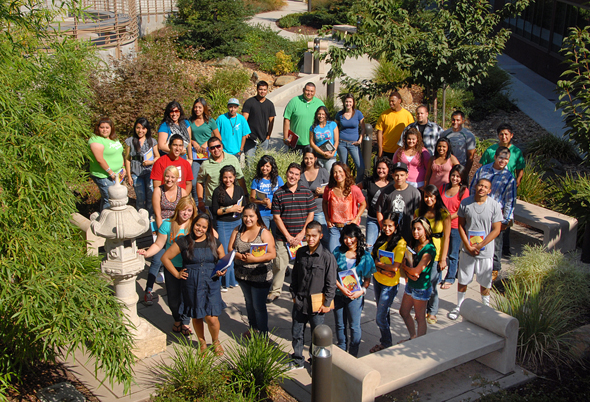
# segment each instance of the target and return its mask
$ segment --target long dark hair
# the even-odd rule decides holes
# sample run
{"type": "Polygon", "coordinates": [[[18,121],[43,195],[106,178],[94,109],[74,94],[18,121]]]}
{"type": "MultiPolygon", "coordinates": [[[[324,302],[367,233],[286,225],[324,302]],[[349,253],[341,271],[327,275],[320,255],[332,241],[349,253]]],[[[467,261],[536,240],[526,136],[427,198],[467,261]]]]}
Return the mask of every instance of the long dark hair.
{"type": "Polygon", "coordinates": [[[354,180],[351,175],[349,167],[344,163],[339,161],[334,163],[331,168],[329,180],[327,188],[333,188],[337,187],[337,183],[334,177],[334,169],[337,165],[342,168],[345,174],[345,182],[344,187],[343,194],[346,198],[351,192],[351,187],[355,184],[354,180]]]}
{"type": "Polygon", "coordinates": [[[385,157],[379,157],[376,161],[374,165],[373,173],[371,177],[373,181],[374,182],[378,180],[379,178],[377,172],[377,166],[381,163],[385,163],[389,171],[387,177],[387,178],[390,183],[391,179],[391,175],[392,171],[391,161],[389,158],[385,157]]]}
{"type": "Polygon", "coordinates": [[[330,119],[330,116],[328,110],[325,106],[319,106],[314,115],[314,121],[312,125],[312,130],[319,125],[318,114],[319,112],[323,110],[325,112],[326,116],[326,121],[327,123],[330,119]]]}
{"type": "Polygon", "coordinates": [[[162,123],[166,123],[169,125],[174,124],[172,119],[170,118],[170,114],[173,109],[177,107],[180,112],[180,114],[178,122],[179,126],[186,118],[183,109],[180,103],[175,100],[171,101],[173,102],[168,103],[166,107],[164,112],[164,116],[162,120],[162,123]]]}
{"type": "Polygon", "coordinates": [[[343,107],[342,109],[342,113],[344,113],[346,111],[345,104],[346,99],[352,99],[353,103],[352,108],[353,115],[355,113],[356,109],[356,102],[353,94],[351,93],[346,93],[341,99],[343,107]]]}
{"type": "Polygon", "coordinates": [[[345,225],[342,229],[340,237],[340,251],[345,254],[348,250],[348,248],[343,241],[345,237],[357,239],[356,260],[356,265],[358,266],[366,250],[366,246],[365,237],[360,227],[353,223],[345,225]]]}
{"type": "Polygon", "coordinates": [[[446,143],[448,148],[445,156],[445,160],[447,160],[451,157],[452,153],[452,146],[449,140],[445,137],[442,137],[438,139],[435,146],[435,153],[434,157],[438,157],[437,150],[439,143],[444,142],[446,143]]]}
{"type": "Polygon", "coordinates": [[[305,157],[305,154],[309,153],[313,154],[316,159],[314,165],[315,168],[320,168],[321,166],[318,161],[318,157],[314,150],[310,145],[306,145],[302,150],[302,160],[301,165],[305,171],[305,166],[306,166],[304,161],[305,157]]]}
{"type": "Polygon", "coordinates": [[[445,192],[446,190],[451,188],[453,186],[450,182],[451,175],[455,172],[457,172],[461,178],[461,182],[459,191],[458,195],[460,200],[462,198],[464,193],[467,188],[467,186],[463,181],[463,174],[465,170],[464,166],[460,164],[457,164],[452,167],[449,173],[449,183],[445,184],[445,185],[443,189],[445,192]]]}
{"type": "Polygon", "coordinates": [[[275,160],[273,156],[267,155],[263,155],[258,162],[256,172],[254,179],[258,180],[259,182],[263,179],[263,175],[260,169],[268,162],[271,166],[271,170],[269,175],[271,184],[271,191],[277,186],[279,173],[278,172],[278,168],[275,160]]]}
{"type": "Polygon", "coordinates": [[[203,219],[208,222],[208,227],[206,233],[206,240],[208,247],[211,249],[214,259],[215,264],[219,260],[219,256],[217,252],[217,244],[216,239],[213,232],[212,221],[211,217],[206,213],[200,213],[191,223],[190,232],[185,238],[189,239],[187,247],[183,252],[183,258],[188,261],[194,261],[194,255],[193,253],[196,240],[196,236],[194,233],[194,227],[198,221],[198,220],[203,219]]]}
{"type": "MultiPolygon", "coordinates": [[[[220,190],[218,193],[218,200],[220,204],[224,203],[225,195],[225,186],[222,180],[223,179],[223,175],[227,172],[229,172],[236,176],[236,169],[231,165],[225,165],[225,166],[221,168],[219,176],[219,182],[218,189],[220,190]]],[[[235,180],[234,182],[234,187],[235,185],[235,180]]]]}
{"type": "Polygon", "coordinates": [[[386,251],[393,251],[394,249],[402,238],[399,222],[402,214],[395,212],[396,213],[391,212],[384,217],[383,221],[388,220],[392,221],[395,226],[395,232],[390,236],[386,235],[382,230],[373,247],[372,255],[374,259],[378,259],[378,250],[385,244],[387,244],[385,248],[386,251]]]}
{"type": "Polygon", "coordinates": [[[201,103],[203,107],[203,117],[204,121],[208,123],[211,117],[211,107],[210,107],[205,99],[201,97],[198,97],[194,102],[191,110],[191,114],[190,121],[193,122],[195,121],[197,117],[194,111],[194,108],[197,103],[201,103]]]}
{"type": "Polygon", "coordinates": [[[139,138],[136,132],[136,125],[140,124],[147,129],[146,138],[150,147],[154,147],[156,145],[155,141],[152,137],[152,129],[150,124],[148,120],[144,117],[140,117],[136,119],[136,120],[133,126],[132,133],[133,138],[132,142],[136,153],[139,153],[141,148],[139,141],[139,138]]]}
{"type": "MultiPolygon", "coordinates": [[[[258,225],[262,228],[267,229],[266,225],[263,220],[258,207],[257,204],[253,203],[249,203],[244,207],[243,212],[247,210],[253,210],[255,213],[257,217],[257,221],[258,225]]],[[[243,214],[242,217],[242,222],[238,230],[241,234],[242,233],[246,230],[246,226],[243,222],[243,214]]]]}
{"type": "Polygon", "coordinates": [[[429,208],[426,204],[425,200],[425,196],[427,193],[435,196],[436,199],[434,207],[435,217],[435,221],[442,221],[442,211],[448,211],[443,201],[439,191],[435,185],[429,184],[424,187],[423,191],[423,195],[421,199],[420,205],[418,210],[419,216],[424,216],[428,212],[429,208]]]}

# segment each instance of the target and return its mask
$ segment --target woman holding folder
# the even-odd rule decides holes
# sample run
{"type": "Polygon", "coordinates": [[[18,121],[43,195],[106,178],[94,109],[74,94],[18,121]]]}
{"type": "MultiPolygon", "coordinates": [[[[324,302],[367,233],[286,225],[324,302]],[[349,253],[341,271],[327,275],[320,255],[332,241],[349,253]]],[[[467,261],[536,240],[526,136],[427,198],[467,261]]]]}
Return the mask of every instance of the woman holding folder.
{"type": "Polygon", "coordinates": [[[228,252],[236,251],[234,262],[235,276],[243,292],[250,329],[243,335],[246,337],[250,336],[250,332],[254,330],[266,335],[268,331],[268,315],[266,301],[273,279],[272,262],[276,255],[274,238],[266,226],[256,204],[251,203],[244,207],[242,218],[242,225],[233,230],[229,243],[228,252]]]}
{"type": "Polygon", "coordinates": [[[210,216],[206,213],[201,213],[192,221],[188,235],[180,237],[171,245],[162,257],[162,262],[165,267],[175,279],[181,282],[181,288],[183,304],[182,314],[192,318],[192,322],[199,341],[201,352],[204,352],[207,346],[204,331],[204,322],[206,322],[210,333],[216,355],[223,355],[223,349],[219,340],[220,323],[218,317],[226,306],[221,297],[219,276],[225,275],[225,271],[215,271],[217,262],[225,256],[224,250],[219,240],[215,237],[210,216]],[[182,269],[172,261],[179,257],[182,261],[182,269]]]}
{"type": "Polygon", "coordinates": [[[135,122],[132,137],[126,138],[124,149],[126,175],[129,185],[134,188],[136,196],[136,209],[147,209],[150,215],[153,215],[152,199],[153,187],[150,177],[152,166],[159,157],[159,154],[156,140],[152,138],[151,127],[148,120],[143,117],[139,117],[135,122]]]}

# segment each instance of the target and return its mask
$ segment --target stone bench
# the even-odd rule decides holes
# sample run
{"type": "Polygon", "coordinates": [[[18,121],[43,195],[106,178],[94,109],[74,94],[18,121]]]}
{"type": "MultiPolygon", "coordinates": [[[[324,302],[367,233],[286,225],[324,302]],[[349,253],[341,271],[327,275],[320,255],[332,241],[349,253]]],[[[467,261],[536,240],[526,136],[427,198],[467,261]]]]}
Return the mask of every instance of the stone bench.
{"type": "Polygon", "coordinates": [[[462,305],[461,313],[463,321],[437,331],[430,332],[423,336],[412,340],[357,359],[335,346],[333,348],[332,384],[332,402],[371,402],[377,397],[470,361],[476,360],[504,374],[514,371],[518,333],[518,320],[468,298],[462,305]]]}
{"type": "Polygon", "coordinates": [[[577,228],[578,222],[575,218],[535,205],[517,199],[514,215],[514,219],[525,224],[543,231],[544,235],[544,246],[551,250],[556,248],[565,253],[576,249],[577,235],[577,228]]]}

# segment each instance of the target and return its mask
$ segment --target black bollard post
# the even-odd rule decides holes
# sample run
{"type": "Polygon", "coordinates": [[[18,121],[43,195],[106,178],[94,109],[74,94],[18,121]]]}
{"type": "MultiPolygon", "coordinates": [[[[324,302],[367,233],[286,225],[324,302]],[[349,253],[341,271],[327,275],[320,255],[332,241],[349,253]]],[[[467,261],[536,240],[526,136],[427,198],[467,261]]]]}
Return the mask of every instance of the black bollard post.
{"type": "Polygon", "coordinates": [[[373,128],[371,124],[367,123],[365,125],[365,137],[362,139],[361,148],[362,155],[365,167],[364,175],[366,177],[370,176],[372,167],[371,165],[372,151],[373,142],[372,140],[373,128]]]}
{"type": "Polygon", "coordinates": [[[313,63],[313,67],[312,74],[319,74],[319,70],[320,62],[319,57],[320,47],[320,43],[321,39],[319,38],[315,38],[314,41],[313,63]]]}
{"type": "Polygon", "coordinates": [[[332,380],[332,356],[331,352],[332,344],[332,332],[329,326],[323,324],[316,327],[312,335],[312,377],[311,402],[331,402],[332,380]]]}

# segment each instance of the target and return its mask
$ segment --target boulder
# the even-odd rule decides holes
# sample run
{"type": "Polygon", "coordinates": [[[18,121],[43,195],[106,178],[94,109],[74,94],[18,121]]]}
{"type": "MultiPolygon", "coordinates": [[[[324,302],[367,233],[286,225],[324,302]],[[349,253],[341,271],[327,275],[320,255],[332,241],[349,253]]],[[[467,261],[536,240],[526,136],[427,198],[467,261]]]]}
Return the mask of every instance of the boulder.
{"type": "Polygon", "coordinates": [[[276,79],[274,83],[274,85],[279,87],[282,86],[283,86],[296,80],[298,78],[297,77],[290,75],[284,75],[286,76],[281,76],[276,79]]]}
{"type": "Polygon", "coordinates": [[[582,358],[588,357],[590,354],[590,325],[584,325],[570,332],[570,338],[569,342],[571,347],[570,351],[574,356],[582,358]]]}
{"type": "Polygon", "coordinates": [[[215,64],[216,66],[223,67],[242,67],[242,65],[240,61],[236,58],[234,57],[228,56],[218,60],[215,64]]]}
{"type": "Polygon", "coordinates": [[[259,71],[254,71],[251,77],[251,81],[255,84],[259,82],[260,81],[264,81],[268,83],[269,85],[273,85],[274,80],[272,76],[259,71]]]}
{"type": "Polygon", "coordinates": [[[402,100],[402,104],[406,106],[407,106],[413,103],[413,97],[409,89],[407,88],[402,88],[397,91],[400,93],[402,100]]]}

